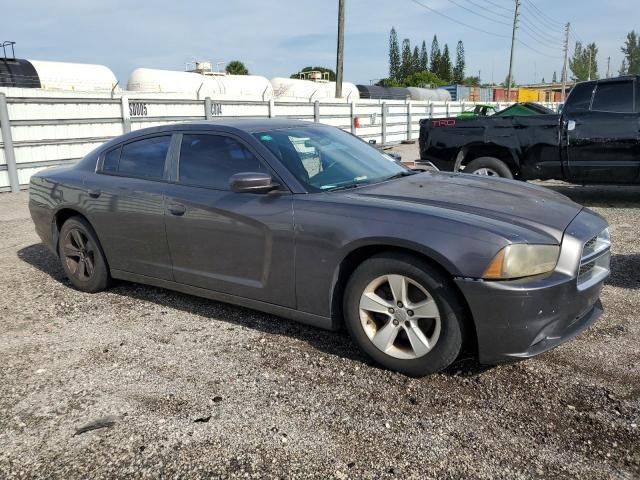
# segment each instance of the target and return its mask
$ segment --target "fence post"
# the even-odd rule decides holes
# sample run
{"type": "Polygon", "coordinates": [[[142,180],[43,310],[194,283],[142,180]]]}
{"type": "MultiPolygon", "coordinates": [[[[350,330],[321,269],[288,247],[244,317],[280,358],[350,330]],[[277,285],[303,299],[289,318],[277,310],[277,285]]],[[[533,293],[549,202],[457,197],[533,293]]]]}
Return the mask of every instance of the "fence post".
{"type": "Polygon", "coordinates": [[[272,118],[276,116],[275,109],[275,100],[272,98],[271,98],[268,103],[268,114],[269,118],[272,118]]]}
{"type": "Polygon", "coordinates": [[[411,140],[412,138],[412,103],[410,99],[407,103],[407,140],[411,140]]]}
{"type": "Polygon", "coordinates": [[[382,145],[386,145],[386,133],[387,111],[387,106],[386,102],[382,102],[381,119],[381,141],[382,145]]]}
{"type": "Polygon", "coordinates": [[[355,102],[351,100],[350,105],[350,130],[352,134],[356,134],[355,121],[355,102]]]}
{"type": "Polygon", "coordinates": [[[316,100],[314,102],[314,121],[315,123],[319,123],[320,119],[320,111],[319,102],[320,101],[316,100]]]}
{"type": "Polygon", "coordinates": [[[123,133],[129,133],[131,130],[131,121],[129,107],[129,101],[126,96],[122,96],[121,99],[122,119],[123,133]]]}
{"type": "Polygon", "coordinates": [[[9,117],[6,97],[4,93],[0,93],[0,127],[2,134],[2,139],[4,147],[4,153],[7,166],[10,187],[12,193],[18,193],[20,190],[19,180],[12,138],[11,126],[9,117]]]}
{"type": "Polygon", "coordinates": [[[429,119],[432,119],[433,117],[434,110],[434,106],[432,101],[429,101],[429,119]]]}
{"type": "Polygon", "coordinates": [[[450,115],[450,102],[448,101],[445,102],[446,110],[446,117],[448,118],[450,115]]]}
{"type": "Polygon", "coordinates": [[[205,116],[206,120],[211,120],[212,118],[212,102],[210,97],[206,97],[204,100],[205,116]]]}

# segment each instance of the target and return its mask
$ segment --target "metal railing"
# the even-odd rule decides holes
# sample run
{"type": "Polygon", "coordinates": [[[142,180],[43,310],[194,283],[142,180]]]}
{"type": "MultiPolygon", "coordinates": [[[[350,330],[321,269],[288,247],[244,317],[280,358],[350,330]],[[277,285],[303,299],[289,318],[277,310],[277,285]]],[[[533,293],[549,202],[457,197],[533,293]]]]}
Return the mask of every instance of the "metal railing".
{"type": "MultiPolygon", "coordinates": [[[[103,97],[83,97],[78,94],[65,96],[9,96],[0,92],[0,191],[17,192],[28,185],[31,174],[45,167],[71,163],[81,158],[92,149],[118,135],[145,127],[178,122],[230,117],[280,117],[329,124],[351,132],[365,139],[384,144],[418,138],[420,119],[454,116],[473,106],[473,102],[432,102],[362,99],[346,102],[309,102],[220,100],[207,97],[203,100],[176,98],[134,98],[124,95],[119,98],[103,97]]],[[[498,107],[507,107],[509,103],[502,103],[498,107]]]]}

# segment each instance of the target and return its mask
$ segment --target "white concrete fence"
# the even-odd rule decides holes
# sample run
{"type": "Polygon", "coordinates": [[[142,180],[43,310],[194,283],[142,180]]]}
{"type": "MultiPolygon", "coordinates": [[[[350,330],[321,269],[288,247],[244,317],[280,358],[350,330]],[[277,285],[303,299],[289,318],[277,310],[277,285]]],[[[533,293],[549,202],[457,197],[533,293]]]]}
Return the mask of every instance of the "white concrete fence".
{"type": "MultiPolygon", "coordinates": [[[[166,95],[143,94],[124,96],[84,96],[72,93],[18,90],[19,97],[6,88],[4,93],[0,92],[0,191],[17,191],[27,186],[31,175],[42,168],[75,162],[97,146],[120,134],[147,127],[180,122],[230,117],[282,117],[332,125],[351,132],[366,140],[374,140],[378,143],[391,144],[419,137],[419,119],[454,116],[473,107],[473,102],[436,102],[359,100],[352,102],[334,102],[234,101],[207,98],[203,100],[171,98],[166,95]]],[[[498,107],[509,106],[505,103],[498,107]]]]}

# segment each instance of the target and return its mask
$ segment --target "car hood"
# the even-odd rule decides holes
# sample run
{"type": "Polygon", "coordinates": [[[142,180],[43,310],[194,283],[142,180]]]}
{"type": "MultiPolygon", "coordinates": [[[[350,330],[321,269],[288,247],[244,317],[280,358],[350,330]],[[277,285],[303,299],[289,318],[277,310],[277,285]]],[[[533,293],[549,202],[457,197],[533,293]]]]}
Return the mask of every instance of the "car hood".
{"type": "Polygon", "coordinates": [[[373,197],[378,199],[424,205],[468,213],[547,233],[557,241],[561,243],[563,232],[583,208],[561,194],[545,188],[518,181],[492,178],[475,175],[426,172],[359,188],[350,193],[364,199],[373,197]]]}

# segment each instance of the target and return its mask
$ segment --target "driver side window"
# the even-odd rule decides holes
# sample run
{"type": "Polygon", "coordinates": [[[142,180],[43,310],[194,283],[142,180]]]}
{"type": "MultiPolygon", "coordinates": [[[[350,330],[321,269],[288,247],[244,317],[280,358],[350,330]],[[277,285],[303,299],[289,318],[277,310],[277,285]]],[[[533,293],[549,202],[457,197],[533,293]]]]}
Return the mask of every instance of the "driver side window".
{"type": "Polygon", "coordinates": [[[230,178],[235,174],[245,172],[257,172],[270,173],[258,158],[241,143],[233,138],[221,135],[191,134],[184,134],[181,144],[179,163],[179,183],[188,185],[211,188],[218,190],[230,190],[230,178]]]}

